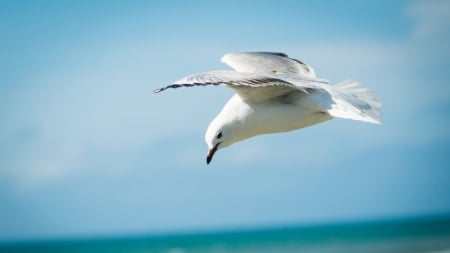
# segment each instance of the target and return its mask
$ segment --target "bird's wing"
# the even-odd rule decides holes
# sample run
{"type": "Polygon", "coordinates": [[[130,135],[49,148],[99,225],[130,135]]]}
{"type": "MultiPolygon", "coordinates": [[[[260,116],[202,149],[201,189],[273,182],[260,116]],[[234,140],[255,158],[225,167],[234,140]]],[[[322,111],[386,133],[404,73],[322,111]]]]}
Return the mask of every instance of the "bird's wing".
{"type": "Polygon", "coordinates": [[[251,52],[247,53],[233,53],[224,55],[221,59],[221,61],[227,64],[237,71],[241,72],[254,73],[286,74],[293,74],[312,79],[316,78],[314,70],[306,64],[296,59],[291,58],[287,55],[283,53],[261,52],[251,52]]]}
{"type": "Polygon", "coordinates": [[[319,84],[323,84],[326,81],[315,79],[306,79],[299,77],[290,77],[287,75],[267,75],[255,73],[247,73],[232,71],[223,70],[219,71],[212,71],[188,76],[172,84],[162,88],[154,90],[155,94],[170,88],[216,85],[224,84],[232,89],[245,100],[254,103],[266,101],[282,96],[301,93],[307,94],[311,89],[322,89],[319,84]]]}

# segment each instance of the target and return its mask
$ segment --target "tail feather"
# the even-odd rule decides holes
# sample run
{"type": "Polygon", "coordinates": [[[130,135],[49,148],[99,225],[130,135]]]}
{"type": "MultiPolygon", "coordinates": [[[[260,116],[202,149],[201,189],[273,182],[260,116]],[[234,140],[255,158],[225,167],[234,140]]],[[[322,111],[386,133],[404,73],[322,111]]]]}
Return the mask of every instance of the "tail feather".
{"type": "Polygon", "coordinates": [[[381,104],[377,99],[372,91],[360,83],[356,81],[347,80],[338,84],[333,87],[333,104],[328,111],[329,114],[335,117],[357,120],[363,121],[376,124],[381,124],[381,104]]]}

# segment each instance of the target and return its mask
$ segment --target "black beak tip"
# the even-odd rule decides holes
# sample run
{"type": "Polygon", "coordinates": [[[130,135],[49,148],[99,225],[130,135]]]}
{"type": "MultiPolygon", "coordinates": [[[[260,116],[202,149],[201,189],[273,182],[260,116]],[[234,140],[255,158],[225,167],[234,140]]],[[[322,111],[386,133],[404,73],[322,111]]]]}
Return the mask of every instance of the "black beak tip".
{"type": "Polygon", "coordinates": [[[211,161],[214,155],[218,148],[219,144],[221,144],[221,142],[220,142],[216,144],[213,148],[209,150],[207,154],[206,161],[206,162],[208,166],[211,161]]]}

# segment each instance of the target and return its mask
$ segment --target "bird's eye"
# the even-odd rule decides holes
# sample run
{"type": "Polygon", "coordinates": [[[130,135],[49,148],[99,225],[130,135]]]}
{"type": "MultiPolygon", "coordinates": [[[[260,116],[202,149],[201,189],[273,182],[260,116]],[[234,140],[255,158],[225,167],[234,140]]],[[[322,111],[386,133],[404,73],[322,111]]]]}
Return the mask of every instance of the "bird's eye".
{"type": "Polygon", "coordinates": [[[222,132],[219,132],[217,135],[218,140],[219,139],[222,138],[222,132]]]}

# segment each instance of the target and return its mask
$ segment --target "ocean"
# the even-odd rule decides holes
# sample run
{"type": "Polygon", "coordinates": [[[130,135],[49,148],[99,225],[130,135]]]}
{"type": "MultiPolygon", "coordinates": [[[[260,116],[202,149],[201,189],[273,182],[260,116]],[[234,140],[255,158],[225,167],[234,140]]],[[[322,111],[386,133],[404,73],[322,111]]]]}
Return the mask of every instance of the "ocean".
{"type": "Polygon", "coordinates": [[[119,253],[152,253],[198,253],[202,252],[221,253],[229,252],[234,253],[338,253],[418,253],[426,252],[435,253],[450,253],[450,217],[437,219],[415,219],[323,225],[293,226],[284,226],[269,228],[232,230],[208,232],[123,237],[95,239],[73,239],[0,243],[0,252],[17,253],[119,253]]]}

